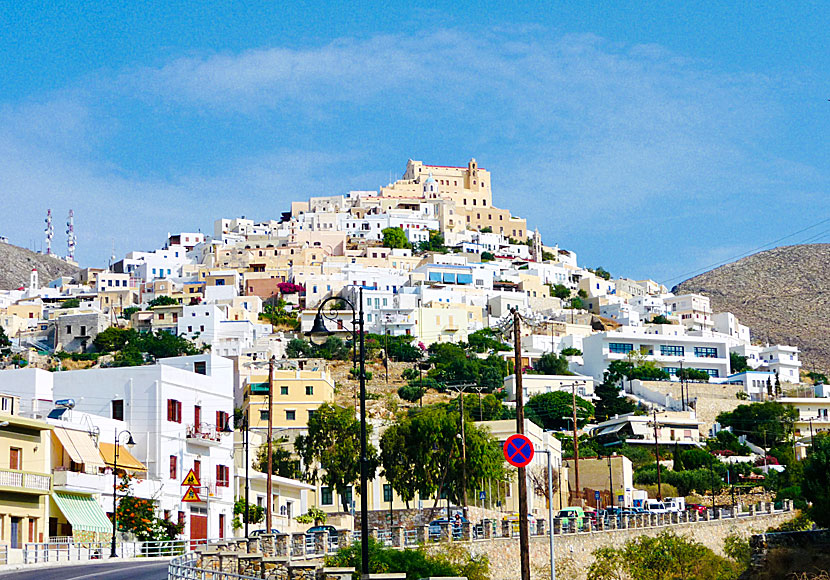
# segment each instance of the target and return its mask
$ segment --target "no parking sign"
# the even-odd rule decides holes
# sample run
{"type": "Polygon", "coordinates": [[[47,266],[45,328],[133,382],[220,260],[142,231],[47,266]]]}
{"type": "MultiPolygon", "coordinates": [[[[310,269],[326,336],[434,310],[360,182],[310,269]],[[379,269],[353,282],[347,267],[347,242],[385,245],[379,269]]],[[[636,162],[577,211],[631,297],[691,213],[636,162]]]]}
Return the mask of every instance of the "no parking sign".
{"type": "Polygon", "coordinates": [[[507,462],[514,466],[519,468],[527,466],[532,460],[535,452],[532,442],[524,435],[520,434],[516,434],[509,437],[505,442],[503,448],[504,455],[507,462]]]}

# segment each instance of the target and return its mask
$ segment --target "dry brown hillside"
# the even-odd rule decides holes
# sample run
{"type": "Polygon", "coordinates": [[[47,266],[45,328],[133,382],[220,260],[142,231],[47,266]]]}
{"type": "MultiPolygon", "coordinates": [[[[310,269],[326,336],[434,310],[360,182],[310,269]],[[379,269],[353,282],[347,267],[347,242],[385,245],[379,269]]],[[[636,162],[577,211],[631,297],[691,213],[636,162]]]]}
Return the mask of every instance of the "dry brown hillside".
{"type": "Polygon", "coordinates": [[[39,283],[43,285],[60,276],[71,276],[77,272],[78,268],[56,258],[36,253],[24,248],[5,243],[0,243],[0,290],[7,290],[29,285],[30,274],[33,268],[37,268],[39,275],[39,283]]]}
{"type": "Polygon", "coordinates": [[[714,312],[727,311],[734,313],[742,323],[751,327],[753,340],[796,345],[802,350],[803,370],[830,371],[830,243],[779,247],[747,257],[692,278],[678,285],[676,292],[696,292],[710,297],[714,312]]]}

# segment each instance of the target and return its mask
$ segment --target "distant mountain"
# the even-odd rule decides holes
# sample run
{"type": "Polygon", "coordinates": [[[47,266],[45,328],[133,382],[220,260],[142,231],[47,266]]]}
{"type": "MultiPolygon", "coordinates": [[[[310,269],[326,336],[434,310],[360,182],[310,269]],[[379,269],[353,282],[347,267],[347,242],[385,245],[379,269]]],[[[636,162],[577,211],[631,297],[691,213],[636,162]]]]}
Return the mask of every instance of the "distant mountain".
{"type": "Polygon", "coordinates": [[[36,253],[24,248],[0,242],[0,290],[16,289],[22,286],[28,287],[32,268],[37,268],[39,276],[39,281],[42,286],[60,276],[73,276],[79,269],[57,258],[36,253]]]}
{"type": "Polygon", "coordinates": [[[794,345],[802,350],[803,370],[830,371],[830,244],[812,244],[779,247],[750,256],[689,279],[676,287],[676,293],[699,293],[710,297],[714,312],[729,311],[736,315],[742,324],[750,326],[753,340],[794,345]]]}

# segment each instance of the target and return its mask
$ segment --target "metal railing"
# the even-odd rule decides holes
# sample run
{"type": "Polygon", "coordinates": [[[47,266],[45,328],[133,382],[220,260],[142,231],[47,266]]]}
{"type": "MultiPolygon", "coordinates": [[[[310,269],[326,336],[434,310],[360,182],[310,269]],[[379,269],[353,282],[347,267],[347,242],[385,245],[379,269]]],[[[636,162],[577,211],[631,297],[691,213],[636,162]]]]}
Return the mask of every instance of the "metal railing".
{"type": "MultiPolygon", "coordinates": [[[[76,542],[70,538],[55,538],[59,541],[52,541],[40,543],[25,543],[23,549],[23,564],[46,562],[81,561],[110,558],[112,545],[108,542],[76,542]]],[[[116,545],[116,556],[123,558],[145,557],[149,558],[178,556],[186,553],[195,548],[218,540],[196,539],[179,539],[166,541],[119,541],[116,545]]]]}
{"type": "Polygon", "coordinates": [[[47,492],[51,491],[51,475],[32,473],[22,471],[5,469],[0,468],[0,486],[47,492]]]}

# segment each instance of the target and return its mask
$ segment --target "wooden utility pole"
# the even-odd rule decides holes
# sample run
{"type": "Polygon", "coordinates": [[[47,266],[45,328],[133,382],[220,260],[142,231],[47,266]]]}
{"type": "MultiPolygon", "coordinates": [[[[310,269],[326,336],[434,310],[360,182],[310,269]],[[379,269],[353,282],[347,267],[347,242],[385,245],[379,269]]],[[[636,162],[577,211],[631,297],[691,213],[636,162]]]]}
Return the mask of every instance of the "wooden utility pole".
{"type": "Polygon", "coordinates": [[[467,388],[473,386],[472,384],[449,385],[451,389],[456,390],[459,394],[460,422],[461,445],[462,461],[462,505],[465,518],[467,515],[467,509],[468,505],[467,492],[466,461],[466,445],[465,426],[464,403],[464,394],[467,388]]]}
{"type": "Polygon", "coordinates": [[[272,481],[273,459],[272,434],[273,434],[273,378],[276,359],[273,355],[269,360],[268,391],[268,417],[267,440],[267,480],[266,521],[266,533],[270,534],[272,527],[272,481]]]}
{"type": "Polygon", "coordinates": [[[658,430],[657,413],[656,408],[653,413],[654,421],[653,426],[654,424],[655,445],[656,453],[657,468],[658,490],[658,495],[657,499],[662,501],[661,475],[660,456],[658,434],[658,430]]]}
{"type": "Polygon", "coordinates": [[[576,380],[572,384],[572,418],[573,436],[574,458],[575,484],[575,489],[579,505],[581,505],[582,494],[581,492],[579,472],[579,455],[578,432],[577,424],[576,401],[576,380]]]}
{"type": "MultiPolygon", "coordinates": [[[[530,580],[529,541],[527,484],[526,477],[526,468],[520,467],[518,471],[519,515],[520,554],[521,580],[530,580]]],[[[518,308],[512,311],[513,317],[514,349],[514,370],[516,393],[517,432],[524,435],[523,388],[522,384],[521,323],[518,308]]]]}

